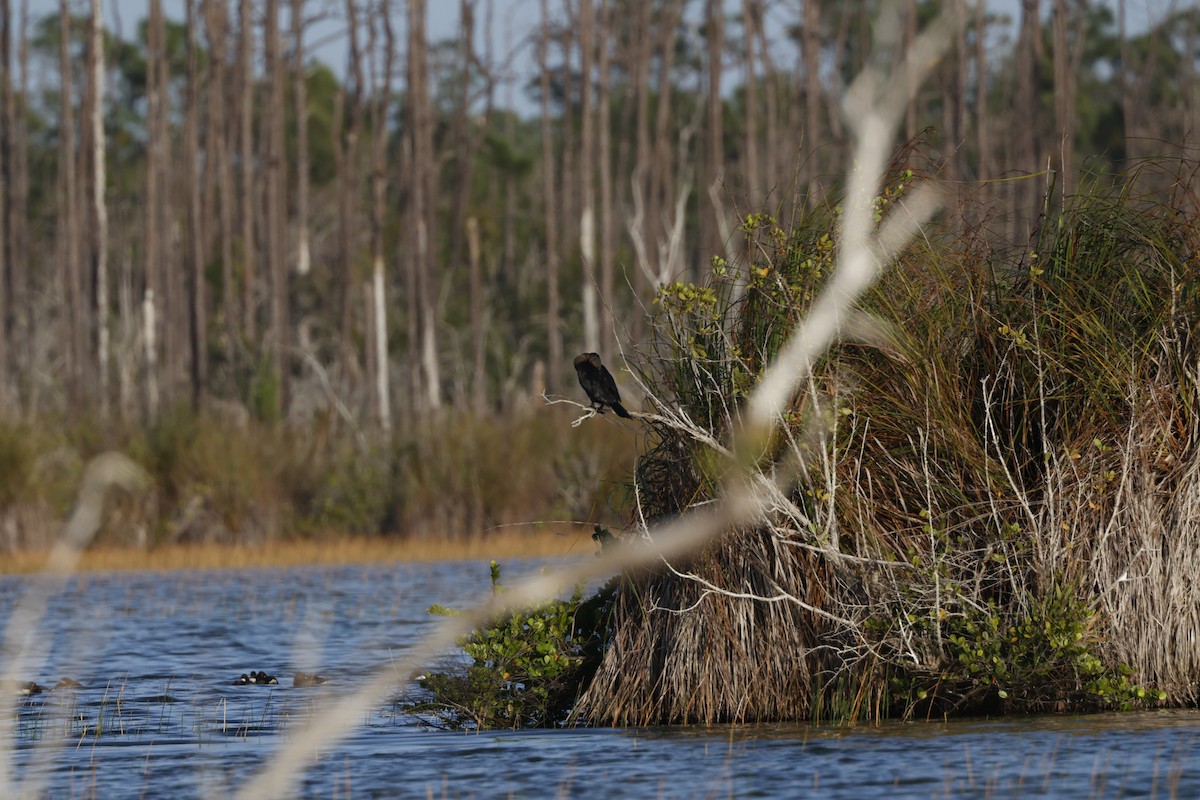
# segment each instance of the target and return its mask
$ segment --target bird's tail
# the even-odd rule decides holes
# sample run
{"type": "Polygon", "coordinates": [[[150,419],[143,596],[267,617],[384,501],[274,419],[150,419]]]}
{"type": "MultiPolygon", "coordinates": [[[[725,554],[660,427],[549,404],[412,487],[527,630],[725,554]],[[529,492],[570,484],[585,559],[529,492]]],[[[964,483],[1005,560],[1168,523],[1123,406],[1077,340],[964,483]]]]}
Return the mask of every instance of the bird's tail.
{"type": "Polygon", "coordinates": [[[618,416],[623,418],[630,419],[632,418],[631,414],[624,408],[620,402],[615,402],[611,404],[613,409],[618,416]]]}

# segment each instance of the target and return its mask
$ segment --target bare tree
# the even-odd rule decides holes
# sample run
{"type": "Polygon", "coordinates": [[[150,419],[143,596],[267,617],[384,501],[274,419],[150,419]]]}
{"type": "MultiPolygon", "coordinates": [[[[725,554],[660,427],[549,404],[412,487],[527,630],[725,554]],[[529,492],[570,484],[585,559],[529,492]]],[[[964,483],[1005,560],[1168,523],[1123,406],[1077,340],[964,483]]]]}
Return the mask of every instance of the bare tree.
{"type": "Polygon", "coordinates": [[[988,135],[988,128],[990,124],[987,97],[987,79],[988,75],[986,37],[987,32],[985,3],[976,2],[975,7],[975,57],[976,135],[978,164],[976,177],[978,181],[986,181],[990,176],[989,158],[990,154],[990,139],[988,135]]]}
{"type": "Polygon", "coordinates": [[[375,368],[377,415],[383,432],[390,432],[392,424],[387,336],[387,318],[385,296],[384,230],[386,210],[386,175],[387,111],[391,93],[391,78],[394,66],[395,41],[391,20],[390,1],[382,0],[377,17],[382,23],[384,31],[384,52],[383,67],[375,75],[372,133],[372,249],[373,279],[372,284],[375,357],[375,368]]]}
{"type": "Polygon", "coordinates": [[[415,246],[416,272],[419,287],[420,339],[420,361],[422,368],[424,403],[430,411],[441,407],[440,374],[437,343],[436,277],[431,239],[433,235],[434,181],[433,121],[430,109],[426,25],[426,0],[410,0],[408,7],[408,90],[410,118],[412,160],[409,171],[412,217],[415,246]]]}
{"type": "Polygon", "coordinates": [[[482,275],[480,235],[478,221],[475,216],[469,216],[465,223],[468,251],[470,323],[470,336],[472,343],[473,356],[472,360],[471,399],[473,410],[481,415],[486,407],[487,395],[485,361],[483,280],[482,275]]]}
{"type": "Polygon", "coordinates": [[[1055,120],[1059,144],[1058,152],[1059,178],[1063,196],[1069,195],[1071,186],[1073,161],[1074,115],[1074,74],[1068,41],[1069,13],[1066,0],[1055,0],[1052,17],[1055,120]]]}
{"type": "MultiPolygon", "coordinates": [[[[1020,29],[1016,52],[1017,92],[1015,107],[1018,123],[1014,126],[1016,133],[1016,157],[1022,169],[1032,172],[1041,166],[1041,143],[1037,132],[1039,124],[1037,66],[1041,49],[1039,6],[1041,0],[1022,0],[1020,29]]],[[[1020,238],[1030,219],[1035,215],[1040,188],[1035,182],[1026,180],[1019,183],[1018,200],[1014,221],[1014,238],[1020,238]]]]}
{"type": "MultiPolygon", "coordinates": [[[[635,203],[649,204],[654,185],[653,156],[650,135],[650,68],[653,51],[653,39],[651,35],[652,3],[637,2],[633,38],[636,44],[630,74],[634,85],[635,99],[635,151],[632,183],[635,203]]],[[[635,281],[634,286],[639,296],[644,296],[650,284],[643,269],[634,270],[635,281]]]]}
{"type": "Polygon", "coordinates": [[[187,206],[188,321],[190,394],[193,408],[200,410],[203,406],[203,397],[207,384],[206,312],[204,270],[206,259],[205,233],[202,209],[199,137],[200,89],[199,42],[197,0],[185,0],[187,56],[183,162],[186,176],[187,206]]]}
{"type": "Polygon", "coordinates": [[[612,166],[610,76],[611,68],[611,8],[602,3],[598,19],[598,82],[597,86],[598,128],[599,211],[599,291],[606,312],[602,314],[599,351],[604,358],[609,358],[614,340],[614,265],[615,255],[614,208],[612,166]]]}
{"type": "Polygon", "coordinates": [[[721,227],[724,211],[719,202],[719,192],[724,180],[723,103],[721,93],[724,50],[724,24],[725,18],[722,0],[707,0],[706,7],[707,58],[707,101],[706,154],[704,184],[710,198],[708,222],[704,227],[701,247],[706,255],[723,252],[724,245],[721,227]]]}
{"type": "Polygon", "coordinates": [[[451,230],[455,233],[450,237],[448,262],[453,268],[462,264],[464,237],[458,234],[465,231],[471,188],[478,154],[488,130],[493,109],[494,77],[486,67],[481,70],[480,59],[474,48],[476,0],[460,0],[460,24],[458,61],[459,73],[451,135],[456,169],[454,178],[455,190],[451,230]],[[482,117],[472,124],[470,111],[478,96],[472,91],[475,75],[481,72],[486,82],[485,106],[482,117]]]}
{"type": "Polygon", "coordinates": [[[0,228],[3,232],[4,261],[6,266],[8,283],[3,289],[8,306],[8,334],[6,340],[9,362],[5,368],[5,385],[12,387],[11,401],[19,402],[18,390],[19,382],[6,380],[10,368],[19,376],[23,375],[29,360],[25,357],[31,341],[32,316],[28,307],[28,254],[26,242],[29,182],[25,112],[26,104],[15,102],[19,90],[20,97],[28,97],[27,40],[28,2],[23,3],[18,35],[13,32],[12,7],[7,0],[3,0],[3,28],[0,32],[5,85],[0,123],[0,135],[5,153],[4,170],[0,175],[4,185],[6,221],[0,218],[0,228]],[[19,38],[18,52],[14,53],[14,38],[19,38]],[[20,68],[20,81],[15,77],[18,63],[20,68]]]}
{"type": "Polygon", "coordinates": [[[967,32],[968,28],[966,0],[953,0],[953,10],[956,25],[955,36],[953,86],[951,93],[951,104],[953,108],[952,126],[947,129],[953,133],[948,138],[948,155],[953,161],[951,178],[961,179],[967,174],[963,156],[959,149],[965,149],[967,130],[967,88],[969,56],[967,46],[967,32]]]}
{"type": "Polygon", "coordinates": [[[355,320],[354,309],[355,303],[354,288],[357,284],[354,267],[355,242],[358,212],[357,189],[359,184],[357,148],[364,81],[362,64],[363,56],[359,36],[358,6],[355,0],[346,0],[346,10],[348,41],[347,80],[339,87],[335,102],[332,131],[337,185],[339,237],[340,285],[339,357],[343,365],[344,375],[348,375],[356,361],[351,345],[355,320]]]}
{"type": "Polygon", "coordinates": [[[253,69],[254,55],[252,0],[241,0],[239,8],[239,41],[236,68],[236,82],[239,88],[238,129],[239,158],[240,166],[239,206],[242,278],[242,334],[248,342],[257,339],[255,284],[257,249],[255,235],[255,228],[258,187],[257,171],[254,167],[254,141],[253,134],[255,82],[253,69]]]}
{"type": "Polygon", "coordinates": [[[99,375],[100,415],[107,418],[109,408],[109,337],[108,292],[108,213],[105,195],[107,182],[106,175],[104,116],[104,72],[105,68],[101,0],[91,0],[90,31],[88,53],[91,107],[90,112],[92,154],[92,224],[95,282],[95,310],[97,365],[99,375]]]}
{"type": "Polygon", "coordinates": [[[592,99],[594,39],[594,12],[592,0],[579,0],[579,22],[578,31],[581,56],[580,85],[580,109],[581,129],[578,195],[580,199],[580,248],[582,275],[581,291],[584,349],[593,352],[600,351],[600,325],[595,272],[596,257],[595,220],[595,161],[594,112],[592,99]]]}
{"type": "Polygon", "coordinates": [[[11,197],[13,190],[13,140],[14,136],[12,116],[14,105],[11,98],[14,93],[11,52],[11,9],[8,0],[0,0],[0,413],[7,412],[9,404],[14,400],[9,394],[9,359],[12,313],[11,290],[13,269],[11,197]]]}
{"type": "Polygon", "coordinates": [[[263,113],[264,169],[264,214],[265,226],[264,249],[269,289],[269,330],[267,341],[272,374],[279,387],[277,411],[283,414],[289,402],[289,374],[285,367],[288,332],[288,271],[286,267],[286,174],[284,160],[284,66],[281,55],[279,9],[280,0],[266,0],[263,28],[265,55],[265,77],[267,84],[267,95],[263,113]]]}
{"type": "Polygon", "coordinates": [[[59,168],[61,176],[59,206],[59,245],[62,249],[62,284],[66,302],[63,337],[68,393],[72,406],[78,408],[81,402],[81,360],[86,349],[83,344],[81,271],[75,148],[72,66],[70,50],[70,10],[68,0],[60,0],[59,7],[60,20],[59,64],[60,72],[60,127],[59,168]]]}
{"type": "Polygon", "coordinates": [[[671,207],[676,190],[673,174],[672,139],[670,132],[670,118],[673,84],[671,79],[676,48],[676,30],[682,10],[683,0],[667,0],[661,12],[658,44],[660,55],[653,163],[653,174],[656,178],[652,183],[648,215],[653,236],[651,241],[656,244],[660,241],[660,233],[666,209],[671,207]]]}
{"type": "Polygon", "coordinates": [[[550,25],[547,0],[541,0],[542,23],[538,46],[542,158],[541,163],[547,297],[547,349],[549,364],[547,371],[547,390],[552,393],[557,392],[563,357],[560,323],[559,272],[559,245],[558,240],[555,156],[550,111],[551,74],[549,65],[550,25]]]}
{"type": "Polygon", "coordinates": [[[745,183],[748,207],[754,211],[760,210],[764,199],[762,191],[759,167],[758,144],[758,104],[759,84],[756,77],[755,39],[756,35],[756,10],[754,0],[743,0],[744,56],[744,73],[745,77],[744,92],[744,130],[743,143],[745,160],[743,166],[743,176],[745,183]]]}
{"type": "Polygon", "coordinates": [[[228,66],[226,62],[229,27],[228,11],[224,0],[206,0],[203,7],[207,42],[210,55],[206,150],[214,160],[218,193],[217,220],[222,281],[222,305],[225,328],[225,355],[228,368],[232,368],[237,358],[238,318],[237,320],[234,280],[233,229],[234,187],[230,151],[233,129],[229,122],[217,122],[224,117],[223,109],[232,106],[233,95],[228,66]]]}
{"type": "MultiPolygon", "coordinates": [[[[918,88],[914,74],[909,74],[909,83],[907,87],[908,97],[905,110],[905,138],[910,141],[917,135],[917,128],[918,99],[917,92],[918,88]]],[[[918,0],[907,0],[904,16],[904,32],[902,53],[909,52],[917,34],[918,0]]]]}
{"type": "MultiPolygon", "coordinates": [[[[765,110],[765,155],[764,162],[766,173],[763,191],[769,194],[776,189],[774,183],[783,172],[791,166],[786,159],[785,148],[779,144],[779,124],[778,91],[780,83],[778,73],[771,53],[773,48],[767,36],[767,26],[765,20],[765,8],[763,0],[753,0],[754,26],[759,42],[758,50],[763,66],[765,110]]],[[[764,195],[763,202],[768,198],[764,195]]]]}
{"type": "Polygon", "coordinates": [[[142,343],[144,351],[146,413],[152,421],[159,415],[160,391],[158,377],[158,314],[162,298],[162,255],[163,189],[167,142],[159,120],[165,119],[166,89],[159,65],[165,58],[165,30],[160,0],[151,0],[147,30],[147,114],[148,120],[146,181],[145,248],[142,343]]]}
{"type": "Polygon", "coordinates": [[[296,262],[295,271],[300,275],[306,275],[310,269],[310,238],[308,226],[309,192],[309,164],[308,111],[304,41],[304,0],[291,0],[291,26],[293,57],[293,98],[296,132],[296,183],[295,210],[297,222],[296,262]]]}
{"type": "Polygon", "coordinates": [[[1134,96],[1131,78],[1133,67],[1131,60],[1131,50],[1128,38],[1127,15],[1127,0],[1117,0],[1118,34],[1120,61],[1120,70],[1118,75],[1126,156],[1131,156],[1130,148],[1136,135],[1134,111],[1133,112],[1134,96]]]}
{"type": "Polygon", "coordinates": [[[820,56],[821,39],[820,34],[820,5],[810,0],[803,2],[803,20],[801,34],[801,46],[805,68],[805,159],[808,202],[813,203],[822,196],[820,156],[822,142],[821,109],[820,56]]]}
{"type": "Polygon", "coordinates": [[[573,0],[564,0],[563,5],[568,16],[564,24],[559,28],[557,37],[561,52],[561,63],[558,70],[559,82],[558,90],[561,97],[563,106],[558,128],[560,139],[559,156],[560,160],[558,192],[558,223],[561,246],[564,253],[572,253],[579,243],[582,199],[579,195],[578,166],[581,146],[577,140],[579,133],[577,121],[578,117],[573,113],[576,100],[576,78],[573,54],[577,38],[574,32],[578,26],[578,18],[571,18],[574,13],[573,0]]]}

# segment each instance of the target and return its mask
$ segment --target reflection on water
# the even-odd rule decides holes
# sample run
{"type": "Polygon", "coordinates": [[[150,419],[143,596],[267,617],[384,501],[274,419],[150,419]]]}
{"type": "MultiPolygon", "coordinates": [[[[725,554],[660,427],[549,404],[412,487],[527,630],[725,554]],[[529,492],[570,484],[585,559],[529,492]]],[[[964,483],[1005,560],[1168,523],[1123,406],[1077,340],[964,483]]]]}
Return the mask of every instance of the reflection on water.
{"type": "MultiPolygon", "coordinates": [[[[29,678],[49,687],[64,675],[80,681],[84,688],[2,698],[17,715],[13,758],[19,776],[39,784],[45,797],[221,797],[256,771],[288,738],[288,730],[393,662],[434,623],[424,612],[431,603],[465,606],[488,592],[486,563],[453,563],[77,576],[53,602],[40,631],[46,665],[29,678]],[[232,686],[238,675],[260,669],[280,677],[279,686],[232,686]],[[298,670],[319,672],[332,680],[324,687],[292,688],[291,677],[298,670]]],[[[385,697],[377,712],[364,719],[355,734],[310,766],[300,789],[305,797],[788,797],[1200,797],[1200,713],[1179,712],[918,723],[842,728],[787,725],[703,728],[612,729],[461,734],[430,732],[392,714],[385,697]]],[[[0,625],[6,620],[26,578],[0,576],[0,625]]],[[[508,565],[513,578],[538,566],[508,565]]]]}

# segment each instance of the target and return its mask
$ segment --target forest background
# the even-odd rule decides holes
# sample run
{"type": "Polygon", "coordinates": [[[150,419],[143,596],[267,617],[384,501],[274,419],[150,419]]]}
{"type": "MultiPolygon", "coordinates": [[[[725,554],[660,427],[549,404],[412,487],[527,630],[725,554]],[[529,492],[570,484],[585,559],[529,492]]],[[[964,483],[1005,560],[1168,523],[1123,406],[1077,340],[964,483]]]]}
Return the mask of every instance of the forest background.
{"type": "MultiPolygon", "coordinates": [[[[846,86],[863,65],[877,3],[692,0],[529,0],[522,38],[500,48],[497,28],[513,29],[492,0],[460,0],[457,36],[429,42],[426,0],[182,0],[183,19],[167,19],[161,0],[118,4],[128,31],[106,30],[105,3],[59,1],[56,13],[37,15],[26,2],[0,0],[0,550],[43,547],[72,502],[84,463],[101,451],[120,448],[148,470],[154,490],[121,500],[100,542],[140,546],[201,542],[240,543],[350,533],[418,538],[495,536],[509,525],[591,534],[590,523],[619,524],[637,443],[636,428],[568,424],[571,415],[542,396],[578,395],[569,361],[577,351],[599,351],[637,409],[637,390],[620,367],[646,341],[660,291],[687,292],[713,270],[748,269],[755,263],[754,215],[768,214],[786,227],[813,208],[837,201],[850,136],[837,111],[846,86]],[[345,64],[329,65],[314,57],[329,28],[345,39],[345,64]],[[520,58],[537,66],[529,82],[512,66],[520,58]]],[[[948,55],[905,110],[906,164],[950,187],[949,223],[1001,249],[1024,246],[1046,202],[1060,203],[1087,181],[1149,160],[1185,166],[1141,173],[1139,192],[1154,192],[1191,175],[1200,110],[1200,9],[1176,3],[1161,12],[1074,0],[976,4],[947,0],[961,22],[948,55]]],[[[903,48],[938,5],[904,0],[903,48]]]]}

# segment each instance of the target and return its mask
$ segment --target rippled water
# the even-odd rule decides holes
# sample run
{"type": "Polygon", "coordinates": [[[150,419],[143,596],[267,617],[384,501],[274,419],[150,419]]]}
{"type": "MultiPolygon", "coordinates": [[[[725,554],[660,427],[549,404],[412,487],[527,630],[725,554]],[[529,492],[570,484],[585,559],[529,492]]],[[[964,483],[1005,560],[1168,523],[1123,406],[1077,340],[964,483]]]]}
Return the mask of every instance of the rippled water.
{"type": "MultiPolygon", "coordinates": [[[[37,639],[47,650],[43,667],[25,678],[49,685],[66,675],[83,683],[84,689],[2,699],[17,716],[10,757],[18,777],[45,797],[223,797],[262,767],[317,705],[361,685],[368,675],[391,664],[434,623],[424,611],[432,603],[463,606],[487,593],[487,565],[480,562],[76,576],[52,602],[37,639]],[[240,673],[261,669],[280,677],[280,686],[231,686],[240,673]],[[316,670],[333,680],[324,687],[292,688],[295,670],[316,670]]],[[[299,785],[304,797],[830,797],[1200,797],[1200,713],[1172,712],[833,728],[797,725],[618,730],[610,729],[459,734],[429,731],[393,714],[385,697],[363,721],[355,733],[312,764],[299,785]]],[[[0,576],[0,623],[5,622],[27,579],[0,576]]],[[[510,564],[510,576],[537,568],[510,564]]]]}

